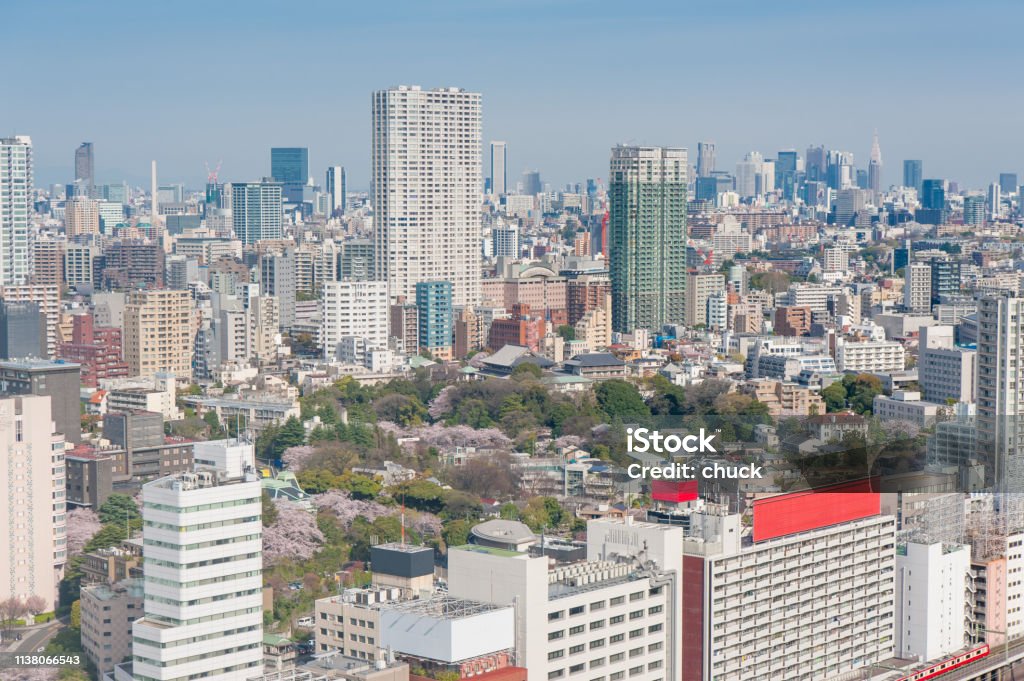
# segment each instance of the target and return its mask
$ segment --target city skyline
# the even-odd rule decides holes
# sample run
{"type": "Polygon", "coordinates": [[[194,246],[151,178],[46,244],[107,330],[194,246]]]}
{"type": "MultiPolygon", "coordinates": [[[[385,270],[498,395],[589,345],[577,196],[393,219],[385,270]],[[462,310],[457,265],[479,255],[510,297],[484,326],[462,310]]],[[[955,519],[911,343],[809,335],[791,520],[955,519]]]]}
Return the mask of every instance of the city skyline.
{"type": "MultiPolygon", "coordinates": [[[[75,109],[44,106],[47,79],[25,77],[21,97],[0,103],[1,134],[34,136],[38,182],[44,185],[73,178],[73,151],[84,140],[94,142],[97,181],[144,183],[151,158],[160,161],[161,179],[201,187],[205,162],[225,161],[221,177],[250,182],[268,174],[267,150],[273,146],[309,146],[311,173],[320,178],[328,165],[346,165],[353,191],[369,189],[369,97],[374,90],[400,85],[455,86],[483,93],[484,140],[507,140],[510,185],[523,170],[537,168],[553,186],[606,175],[606,149],[618,143],[686,147],[695,159],[697,141],[715,141],[719,168],[729,168],[752,148],[770,157],[778,150],[819,144],[852,152],[859,167],[867,167],[872,131],[877,127],[884,155],[883,187],[898,181],[901,159],[923,158],[926,174],[982,189],[1005,171],[1016,171],[1024,144],[1014,142],[1014,92],[1003,92],[998,69],[981,68],[1013,58],[1008,21],[997,22],[979,38],[957,30],[957,4],[941,3],[922,13],[913,7],[822,8],[812,20],[791,4],[770,9],[746,3],[741,13],[689,8],[685,14],[665,3],[625,9],[606,5],[534,4],[530,13],[505,4],[480,10],[459,2],[426,11],[413,6],[385,17],[360,8],[321,7],[319,11],[336,19],[287,29],[273,7],[236,21],[236,30],[215,32],[219,9],[203,7],[205,23],[192,24],[189,10],[154,21],[147,8],[116,12],[103,24],[70,5],[44,15],[28,5],[12,9],[14,23],[46,22],[55,47],[16,73],[53,72],[73,51],[79,69],[122,74],[124,102],[148,101],[152,78],[203,71],[231,59],[248,59],[266,35],[294,50],[279,49],[265,67],[235,79],[197,78],[187,97],[161,97],[151,104],[113,107],[73,79],[66,87],[75,109]],[[83,22],[94,29],[90,39],[101,42],[144,29],[154,38],[136,58],[81,48],[83,22]],[[355,62],[379,39],[389,48],[372,70],[346,69],[343,82],[324,87],[322,68],[329,53],[338,63],[355,62]],[[651,58],[606,58],[597,45],[645,44],[651,58]],[[278,101],[256,97],[265,78],[284,78],[295,95],[278,101]],[[567,74],[589,63],[593,78],[537,78],[562,63],[567,74]],[[840,73],[860,97],[844,96],[825,86],[840,73]],[[770,49],[774,71],[761,74],[752,68],[764,49],[770,49]],[[765,48],[761,41],[782,31],[794,39],[765,48]],[[726,29],[732,39],[715,41],[702,27],[726,29]],[[928,63],[908,80],[893,69],[928,63]],[[187,26],[191,51],[172,38],[187,26]],[[580,55],[580,62],[554,60],[552,52],[580,55]],[[998,92],[1000,107],[976,106],[998,92]],[[958,97],[948,97],[949,83],[955,83],[958,97]],[[791,115],[808,107],[815,116],[791,115]],[[683,57],[671,45],[686,44],[683,57]]],[[[1007,18],[1021,10],[1007,2],[986,5],[1007,18]]],[[[14,35],[11,44],[17,54],[24,38],[14,35]]]]}

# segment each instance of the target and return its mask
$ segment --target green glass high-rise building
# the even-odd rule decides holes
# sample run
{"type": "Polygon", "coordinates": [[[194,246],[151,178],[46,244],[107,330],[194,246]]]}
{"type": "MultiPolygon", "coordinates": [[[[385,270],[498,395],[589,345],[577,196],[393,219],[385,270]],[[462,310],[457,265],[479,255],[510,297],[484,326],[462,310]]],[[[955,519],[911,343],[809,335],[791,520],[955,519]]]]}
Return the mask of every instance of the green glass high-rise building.
{"type": "Polygon", "coordinates": [[[609,196],[610,203],[609,240],[613,330],[628,333],[640,328],[656,331],[666,324],[684,324],[685,318],[686,255],[687,150],[678,148],[617,146],[611,152],[609,196]]]}

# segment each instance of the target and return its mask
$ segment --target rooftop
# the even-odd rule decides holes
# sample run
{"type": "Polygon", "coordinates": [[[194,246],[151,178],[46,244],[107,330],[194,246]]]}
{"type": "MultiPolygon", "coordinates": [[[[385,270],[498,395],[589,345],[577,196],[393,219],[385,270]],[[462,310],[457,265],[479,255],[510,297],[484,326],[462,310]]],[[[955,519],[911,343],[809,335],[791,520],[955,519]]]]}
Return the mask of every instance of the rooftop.
{"type": "Polygon", "coordinates": [[[489,547],[473,544],[468,544],[454,547],[449,547],[453,550],[461,550],[502,557],[526,557],[526,554],[514,551],[489,547]]]}
{"type": "Polygon", "coordinates": [[[535,540],[535,535],[526,524],[516,521],[500,519],[495,519],[478,524],[471,529],[471,533],[475,536],[485,540],[504,543],[520,543],[535,540]]]}
{"type": "Polygon", "coordinates": [[[395,603],[388,606],[389,610],[441,619],[458,619],[472,616],[482,613],[500,609],[508,606],[503,606],[455,598],[447,595],[437,595],[429,598],[413,600],[395,603]]]}
{"type": "Polygon", "coordinates": [[[14,369],[26,371],[35,371],[71,369],[81,369],[79,364],[58,359],[56,360],[29,358],[22,359],[13,359],[0,361],[0,368],[14,369]]]}

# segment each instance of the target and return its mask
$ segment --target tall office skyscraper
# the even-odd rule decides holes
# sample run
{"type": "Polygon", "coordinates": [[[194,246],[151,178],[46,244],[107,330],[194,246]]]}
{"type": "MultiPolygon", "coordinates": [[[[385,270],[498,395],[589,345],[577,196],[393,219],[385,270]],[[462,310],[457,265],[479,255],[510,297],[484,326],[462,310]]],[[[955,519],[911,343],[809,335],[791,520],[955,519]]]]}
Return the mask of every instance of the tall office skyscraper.
{"type": "Polygon", "coordinates": [[[522,176],[523,186],[523,194],[530,196],[534,196],[543,190],[543,185],[539,171],[525,171],[522,176]]]}
{"type": "Polygon", "coordinates": [[[990,219],[997,220],[1002,216],[1002,205],[1001,186],[997,183],[992,183],[989,187],[987,197],[987,201],[990,219]]]}
{"type": "Polygon", "coordinates": [[[132,623],[132,678],[158,681],[193,677],[217,681],[253,678],[262,674],[263,660],[262,536],[260,483],[253,469],[252,446],[233,441],[202,442],[202,459],[218,463],[211,469],[166,476],[142,486],[145,587],[144,616],[132,623]],[[237,471],[239,447],[247,450],[244,473],[237,471]]]}
{"type": "Polygon", "coordinates": [[[687,150],[679,148],[617,146],[611,152],[609,193],[610,207],[609,229],[610,273],[612,282],[613,328],[621,332],[631,332],[638,328],[658,330],[665,324],[682,324],[685,318],[686,256],[687,150]]]}
{"type": "Polygon", "coordinates": [[[917,190],[919,194],[922,190],[923,172],[923,162],[920,160],[904,160],[903,165],[903,186],[913,188],[917,190]]]}
{"type": "Polygon", "coordinates": [[[698,177],[708,177],[716,170],[716,147],[714,142],[698,142],[698,152],[696,172],[698,177]]]}
{"type": "Polygon", "coordinates": [[[417,86],[402,86],[376,92],[373,97],[372,187],[377,273],[388,281],[391,298],[413,299],[417,282],[436,280],[452,281],[455,306],[478,305],[480,300],[482,172],[481,125],[481,95],[453,87],[426,91],[417,86]]]}
{"type": "Polygon", "coordinates": [[[793,201],[796,194],[796,182],[798,166],[798,153],[794,150],[784,150],[778,152],[775,164],[775,187],[782,190],[784,199],[793,201]]]}
{"type": "Polygon", "coordinates": [[[326,183],[325,188],[330,197],[330,203],[332,214],[343,214],[346,207],[347,195],[345,168],[341,166],[331,166],[327,168],[326,177],[326,183]]]}
{"type": "Polygon", "coordinates": [[[944,210],[945,206],[945,182],[941,179],[928,179],[922,181],[922,190],[919,198],[923,208],[933,210],[944,210]]]}
{"type": "Polygon", "coordinates": [[[308,149],[304,147],[271,148],[271,175],[275,181],[281,183],[284,201],[291,203],[301,203],[304,199],[304,191],[309,179],[308,149]]]}
{"type": "Polygon", "coordinates": [[[977,434],[979,454],[988,454],[990,459],[985,461],[987,482],[994,484],[998,490],[1018,492],[1024,488],[1024,394],[1020,387],[1024,381],[1024,365],[1017,360],[1024,350],[1024,298],[996,295],[983,297],[978,304],[977,434]]]}
{"type": "Polygon", "coordinates": [[[95,184],[94,163],[94,151],[92,142],[84,142],[75,150],[75,182],[84,188],[89,196],[93,196],[93,189],[95,184]]]}
{"type": "Polygon", "coordinates": [[[290,148],[271,148],[271,175],[277,182],[305,184],[308,180],[308,149],[303,147],[290,148]]]}
{"type": "Polygon", "coordinates": [[[881,191],[882,183],[881,179],[882,165],[882,160],[877,130],[873,134],[872,144],[868,168],[868,188],[872,193],[874,201],[877,203],[881,191]]]}
{"type": "Polygon", "coordinates": [[[33,184],[33,162],[31,137],[18,136],[11,138],[0,138],[0,284],[20,284],[25,282],[28,275],[28,229],[31,210],[31,192],[33,184]]]}
{"type": "Polygon", "coordinates": [[[491,193],[496,196],[501,196],[507,193],[507,143],[503,141],[491,141],[491,148],[490,174],[491,184],[491,193]]]}
{"type": "Polygon", "coordinates": [[[5,462],[0,468],[0,483],[5,491],[5,502],[0,505],[0,529],[3,533],[5,549],[0,552],[0,600],[10,597],[27,598],[36,595],[45,598],[48,611],[53,608],[61,568],[66,561],[65,514],[64,437],[55,433],[50,396],[24,395],[0,399],[0,445],[3,449],[5,462]]]}
{"type": "Polygon", "coordinates": [[[1018,190],[1018,177],[1017,173],[1000,173],[999,178],[999,184],[1002,195],[1008,195],[1016,193],[1018,190]]]}
{"type": "Polygon", "coordinates": [[[231,183],[232,219],[235,235],[245,244],[253,244],[262,239],[280,239],[282,235],[282,185],[265,179],[261,182],[239,183],[231,183]]]}
{"type": "Polygon", "coordinates": [[[822,145],[817,147],[809,147],[806,152],[805,159],[806,178],[808,182],[823,182],[826,180],[828,163],[826,152],[822,145]]]}

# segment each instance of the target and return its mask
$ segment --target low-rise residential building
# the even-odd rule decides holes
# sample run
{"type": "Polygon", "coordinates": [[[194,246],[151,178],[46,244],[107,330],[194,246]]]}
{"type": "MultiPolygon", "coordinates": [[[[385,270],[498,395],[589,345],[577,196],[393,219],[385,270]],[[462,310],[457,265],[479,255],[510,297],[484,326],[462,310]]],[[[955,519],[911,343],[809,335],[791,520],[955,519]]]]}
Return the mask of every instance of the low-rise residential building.
{"type": "Polygon", "coordinates": [[[768,378],[748,380],[740,386],[740,391],[752,397],[767,406],[770,415],[774,418],[790,416],[806,416],[825,413],[825,403],[818,393],[796,383],[768,378]]]}
{"type": "Polygon", "coordinates": [[[883,420],[904,420],[915,424],[922,428],[928,427],[934,424],[945,406],[922,400],[920,392],[914,391],[899,390],[894,392],[892,396],[878,395],[873,400],[873,412],[876,418],[883,420]]]}
{"type": "Polygon", "coordinates": [[[899,371],[905,368],[905,350],[901,343],[893,341],[869,341],[853,342],[840,339],[837,343],[835,359],[839,371],[850,372],[867,373],[899,371]]]}
{"type": "Polygon", "coordinates": [[[144,601],[143,579],[123,579],[113,584],[100,583],[81,587],[81,642],[86,657],[94,663],[101,674],[111,673],[116,665],[131,658],[132,650],[132,623],[143,615],[144,601]]]}

